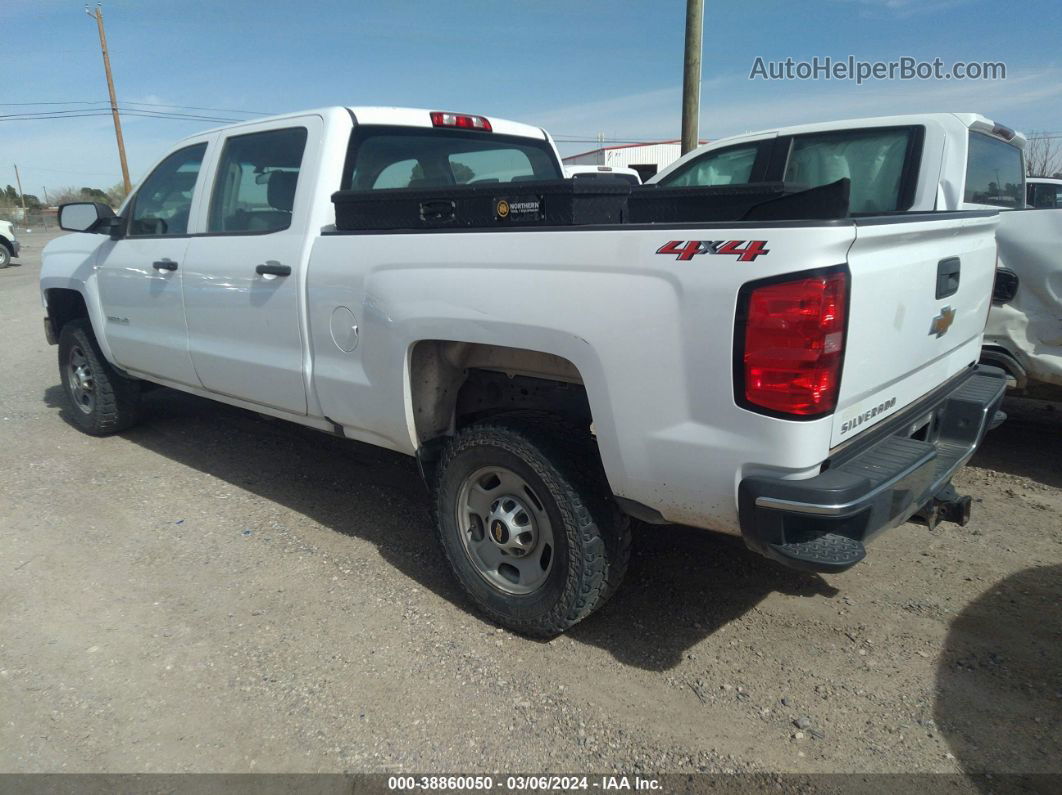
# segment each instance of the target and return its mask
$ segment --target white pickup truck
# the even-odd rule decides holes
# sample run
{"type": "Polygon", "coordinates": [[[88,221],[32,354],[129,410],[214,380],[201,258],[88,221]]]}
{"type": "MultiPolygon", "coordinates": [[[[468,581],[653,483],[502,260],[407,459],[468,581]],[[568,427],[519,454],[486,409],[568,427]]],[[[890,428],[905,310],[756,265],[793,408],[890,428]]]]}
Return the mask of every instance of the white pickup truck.
{"type": "Polygon", "coordinates": [[[621,187],[643,197],[641,213],[595,224],[561,212],[582,183],[566,180],[551,137],[538,128],[494,118],[408,109],[355,107],[318,110],[234,125],[184,139],[154,167],[116,216],[107,207],[84,203],[61,207],[60,226],[74,232],[47,245],[41,275],[46,337],[59,346],[59,367],[73,422],[90,434],[115,433],[136,422],[142,382],[153,382],[417,457],[433,495],[437,533],[453,572],[476,605],[501,624],[532,635],[554,635],[588,615],[615,590],[627,565],[631,516],[654,524],[679,523],[740,535],[750,548],[790,567],[823,572],[843,571],[863,559],[867,540],[915,515],[965,521],[970,499],[957,497],[949,481],[1002,416],[1003,372],[977,363],[995,270],[996,210],[828,217],[819,201],[802,221],[799,206],[770,204],[733,219],[733,208],[749,191],[714,192],[699,221],[666,220],[692,211],[697,196],[665,196],[654,222],[654,189],[621,187]],[[464,209],[489,200],[486,214],[464,209]]]}
{"type": "Polygon", "coordinates": [[[13,224],[8,221],[0,220],[0,269],[8,267],[11,263],[11,260],[18,257],[20,252],[20,243],[15,237],[13,224]]]}
{"type": "Polygon", "coordinates": [[[992,309],[986,327],[982,360],[1007,370],[1013,386],[1024,388],[1029,381],[1062,385],[1062,211],[1062,180],[1025,177],[1024,136],[977,114],[932,113],[855,119],[780,128],[722,139],[692,151],[650,181],[663,186],[735,185],[765,180],[790,180],[813,186],[843,178],[850,180],[852,213],[981,209],[994,206],[1003,210],[997,231],[1000,267],[992,309]]]}

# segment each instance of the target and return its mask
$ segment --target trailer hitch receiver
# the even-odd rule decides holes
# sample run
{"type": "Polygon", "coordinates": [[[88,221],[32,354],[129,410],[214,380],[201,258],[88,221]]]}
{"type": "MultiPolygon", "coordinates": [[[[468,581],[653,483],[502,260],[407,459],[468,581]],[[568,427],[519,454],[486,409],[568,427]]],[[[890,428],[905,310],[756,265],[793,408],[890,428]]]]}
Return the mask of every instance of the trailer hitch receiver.
{"type": "Polygon", "coordinates": [[[924,524],[932,530],[941,522],[949,522],[964,526],[969,522],[971,511],[972,500],[970,496],[962,496],[957,493],[953,485],[949,483],[928,503],[911,516],[911,521],[924,524]]]}

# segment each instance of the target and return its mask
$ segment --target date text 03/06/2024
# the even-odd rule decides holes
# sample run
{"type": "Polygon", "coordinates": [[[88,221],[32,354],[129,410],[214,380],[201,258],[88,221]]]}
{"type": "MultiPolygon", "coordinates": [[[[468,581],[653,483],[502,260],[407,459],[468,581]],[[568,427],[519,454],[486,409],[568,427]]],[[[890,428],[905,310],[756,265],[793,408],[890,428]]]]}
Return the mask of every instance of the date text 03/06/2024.
{"type": "Polygon", "coordinates": [[[547,775],[512,775],[497,779],[491,776],[450,776],[390,776],[387,783],[389,790],[400,791],[432,790],[437,791],[490,791],[504,784],[504,791],[558,791],[581,790],[621,791],[657,791],[662,788],[659,779],[625,775],[575,776],[547,775]]]}

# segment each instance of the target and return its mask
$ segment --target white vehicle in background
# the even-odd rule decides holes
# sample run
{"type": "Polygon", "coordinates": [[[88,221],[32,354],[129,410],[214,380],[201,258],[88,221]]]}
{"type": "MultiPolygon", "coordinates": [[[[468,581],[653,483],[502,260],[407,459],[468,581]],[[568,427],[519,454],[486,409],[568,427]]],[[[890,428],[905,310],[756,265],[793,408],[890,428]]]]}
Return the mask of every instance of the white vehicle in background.
{"type": "Polygon", "coordinates": [[[40,276],[47,339],[55,344],[71,422],[94,436],[120,432],[137,421],[142,382],[152,382],[416,457],[433,495],[436,534],[455,576],[475,604],[496,621],[524,633],[549,636],[568,628],[603,604],[618,586],[630,556],[629,516],[660,524],[679,523],[740,535],[751,549],[795,569],[838,573],[860,562],[872,537],[915,516],[966,522],[972,498],[957,496],[949,481],[1002,416],[1003,372],[977,363],[995,270],[996,210],[848,216],[845,194],[835,216],[799,215],[805,198],[739,189],[687,191],[679,199],[605,180],[584,185],[566,179],[552,141],[540,128],[483,116],[413,109],[359,107],[325,109],[245,122],[185,138],[155,166],[116,216],[107,206],[80,202],[60,207],[59,226],[74,233],[47,244],[40,276]],[[693,221],[675,221],[705,192],[707,209],[693,221]],[[618,208],[636,206],[644,221],[628,222],[618,208]],[[775,220],[782,198],[787,220],[775,220]]]}
{"type": "Polygon", "coordinates": [[[1042,177],[1027,177],[1027,207],[1033,209],[1062,209],[1062,179],[1042,177]]]}
{"type": "Polygon", "coordinates": [[[15,237],[13,224],[8,221],[0,220],[0,268],[6,268],[11,264],[11,260],[18,257],[20,252],[20,243],[15,237]]]}
{"type": "Polygon", "coordinates": [[[622,179],[634,185],[642,184],[641,177],[637,171],[631,168],[593,165],[569,165],[564,167],[565,173],[568,178],[577,179],[613,178],[622,179]]]}
{"type": "Polygon", "coordinates": [[[850,207],[852,214],[978,209],[992,207],[1004,209],[997,231],[999,267],[992,309],[987,320],[982,360],[1005,369],[1017,389],[1034,382],[1062,385],[1062,210],[1062,179],[1025,178],[1025,137],[976,113],[934,113],[868,118],[793,126],[721,139],[689,153],[649,181],[663,186],[732,185],[763,181],[785,181],[813,187],[844,179],[850,180],[850,207]],[[1043,209],[1026,211],[1027,185],[1030,207],[1043,209]]]}

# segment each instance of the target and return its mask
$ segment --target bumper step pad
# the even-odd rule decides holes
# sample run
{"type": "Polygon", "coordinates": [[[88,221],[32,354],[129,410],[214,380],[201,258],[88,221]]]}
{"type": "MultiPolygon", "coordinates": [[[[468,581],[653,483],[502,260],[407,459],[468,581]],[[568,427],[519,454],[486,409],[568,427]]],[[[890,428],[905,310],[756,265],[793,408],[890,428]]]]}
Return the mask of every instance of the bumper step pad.
{"type": "Polygon", "coordinates": [[[838,572],[846,570],[862,560],[866,554],[866,549],[861,541],[832,533],[827,533],[809,540],[779,544],[768,544],[768,555],[791,568],[820,572],[838,572]]]}

